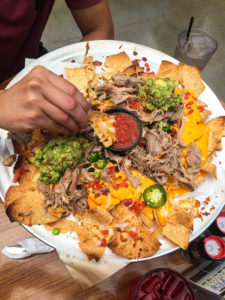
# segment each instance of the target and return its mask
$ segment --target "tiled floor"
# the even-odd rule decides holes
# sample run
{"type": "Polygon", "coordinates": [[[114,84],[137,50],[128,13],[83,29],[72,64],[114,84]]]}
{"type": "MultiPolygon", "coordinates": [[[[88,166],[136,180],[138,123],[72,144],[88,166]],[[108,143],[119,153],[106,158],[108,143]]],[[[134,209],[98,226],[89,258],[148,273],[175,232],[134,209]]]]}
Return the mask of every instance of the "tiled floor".
{"type": "MultiPolygon", "coordinates": [[[[195,16],[194,27],[206,31],[214,37],[218,43],[218,49],[211,60],[205,68],[202,75],[203,78],[216,94],[225,101],[225,46],[225,36],[224,32],[225,24],[225,0],[141,0],[109,0],[110,7],[114,23],[115,31],[115,39],[139,43],[161,51],[173,56],[178,34],[188,27],[189,20],[191,16],[195,16]]],[[[81,38],[81,34],[73,19],[69,10],[63,0],[56,0],[55,5],[44,32],[42,39],[46,48],[50,51],[66,45],[78,42],[81,38]]]]}

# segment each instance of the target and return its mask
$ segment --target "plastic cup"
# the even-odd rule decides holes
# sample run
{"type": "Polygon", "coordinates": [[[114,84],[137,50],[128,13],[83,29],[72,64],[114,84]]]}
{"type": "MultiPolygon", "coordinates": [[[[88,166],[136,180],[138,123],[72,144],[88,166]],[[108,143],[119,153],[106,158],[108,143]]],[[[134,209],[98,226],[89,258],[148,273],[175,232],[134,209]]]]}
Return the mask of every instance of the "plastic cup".
{"type": "Polygon", "coordinates": [[[130,289],[129,300],[196,300],[192,289],[187,280],[180,274],[174,270],[167,268],[159,268],[151,271],[147,273],[141,278],[134,281],[130,289]]]}
{"type": "Polygon", "coordinates": [[[212,38],[209,34],[203,31],[195,29],[192,29],[187,41],[187,30],[183,31],[179,36],[177,45],[175,51],[175,58],[180,61],[188,65],[195,66],[199,66],[203,69],[209,61],[217,49],[217,44],[216,40],[212,38]]]}

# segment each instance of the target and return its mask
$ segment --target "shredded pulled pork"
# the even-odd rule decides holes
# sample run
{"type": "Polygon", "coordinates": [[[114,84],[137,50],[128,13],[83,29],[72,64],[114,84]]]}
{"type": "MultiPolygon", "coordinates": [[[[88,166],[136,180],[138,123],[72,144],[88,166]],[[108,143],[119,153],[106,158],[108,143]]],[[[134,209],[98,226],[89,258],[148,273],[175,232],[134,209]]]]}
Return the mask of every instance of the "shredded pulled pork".
{"type": "Polygon", "coordinates": [[[154,128],[152,129],[147,131],[145,135],[145,139],[146,139],[148,153],[152,156],[156,156],[162,153],[163,150],[166,150],[172,146],[172,142],[170,136],[164,131],[160,128],[158,129],[154,128]]]}
{"type": "Polygon", "coordinates": [[[137,112],[139,118],[142,122],[151,124],[154,122],[164,121],[165,122],[169,120],[174,121],[176,121],[182,118],[183,114],[183,105],[180,105],[179,109],[176,111],[165,111],[161,109],[156,109],[151,112],[137,112]]]}
{"type": "Polygon", "coordinates": [[[39,190],[44,194],[45,198],[45,206],[46,210],[49,206],[53,206],[55,210],[58,207],[66,209],[64,215],[68,215],[71,211],[75,211],[75,210],[80,212],[84,211],[87,206],[88,191],[87,188],[82,187],[82,183],[79,178],[79,175],[81,171],[80,168],[76,168],[74,171],[67,169],[65,173],[61,178],[59,182],[53,188],[51,185],[47,185],[42,182],[39,182],[39,190]]]}
{"type": "Polygon", "coordinates": [[[134,88],[137,93],[139,91],[139,87],[142,85],[143,79],[140,77],[135,77],[129,76],[123,73],[119,72],[111,76],[111,78],[114,84],[118,86],[130,88],[134,88]]]}
{"type": "Polygon", "coordinates": [[[20,144],[25,144],[31,141],[32,136],[32,132],[16,132],[18,133],[9,132],[8,135],[8,139],[13,139],[11,140],[15,141],[20,144]]]}
{"type": "Polygon", "coordinates": [[[134,187],[136,190],[141,184],[141,183],[140,179],[132,174],[130,170],[131,166],[131,160],[129,160],[129,159],[125,157],[123,161],[122,168],[122,170],[127,177],[129,181],[133,188],[134,187]]]}
{"type": "Polygon", "coordinates": [[[102,100],[108,97],[110,97],[115,105],[116,105],[128,99],[129,98],[137,98],[136,92],[135,88],[129,87],[121,87],[121,88],[114,86],[112,86],[105,84],[99,86],[95,89],[96,95],[98,95],[100,100],[102,100]]]}
{"type": "Polygon", "coordinates": [[[130,152],[129,151],[128,157],[131,161],[133,167],[139,170],[146,176],[156,182],[162,185],[166,184],[168,179],[168,175],[172,175],[174,177],[176,185],[184,184],[188,186],[192,189],[195,189],[197,186],[196,176],[200,170],[199,156],[199,152],[193,146],[189,149],[190,153],[189,156],[194,154],[197,157],[198,163],[194,165],[190,165],[186,169],[181,160],[181,150],[186,146],[178,140],[171,141],[169,135],[165,132],[161,133],[161,129],[154,129],[154,133],[160,136],[160,133],[162,136],[161,144],[159,144],[159,140],[155,138],[155,135],[149,135],[149,132],[145,137],[145,142],[142,147],[138,146],[130,152]],[[159,158],[154,157],[160,154],[159,158]]]}

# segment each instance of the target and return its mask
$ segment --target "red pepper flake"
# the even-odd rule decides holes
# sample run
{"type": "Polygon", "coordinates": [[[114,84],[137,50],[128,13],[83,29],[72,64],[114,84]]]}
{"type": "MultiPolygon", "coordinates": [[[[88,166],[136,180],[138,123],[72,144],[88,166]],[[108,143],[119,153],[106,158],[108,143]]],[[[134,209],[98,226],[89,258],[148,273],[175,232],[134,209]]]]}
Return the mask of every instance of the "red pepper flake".
{"type": "Polygon", "coordinates": [[[72,58],[71,63],[75,63],[75,60],[73,59],[72,58]]]}
{"type": "Polygon", "coordinates": [[[136,56],[139,54],[135,51],[133,51],[133,55],[136,56]]]}
{"type": "Polygon", "coordinates": [[[200,112],[201,112],[205,110],[204,106],[200,105],[197,106],[197,107],[200,112]]]}
{"type": "Polygon", "coordinates": [[[102,64],[102,62],[96,60],[96,61],[91,62],[95,65],[93,66],[101,66],[102,64]]]}
{"type": "Polygon", "coordinates": [[[101,242],[101,245],[102,247],[106,247],[106,239],[104,237],[101,242]]]}
{"type": "Polygon", "coordinates": [[[207,212],[205,212],[201,214],[204,216],[209,216],[211,214],[207,212]]]}
{"type": "Polygon", "coordinates": [[[210,211],[214,210],[215,208],[215,206],[213,204],[212,207],[211,206],[210,211]]]}
{"type": "Polygon", "coordinates": [[[109,234],[109,230],[107,229],[105,230],[101,230],[101,234],[104,235],[108,235],[109,234]]]}
{"type": "Polygon", "coordinates": [[[220,160],[219,162],[220,166],[222,163],[220,160]]]}

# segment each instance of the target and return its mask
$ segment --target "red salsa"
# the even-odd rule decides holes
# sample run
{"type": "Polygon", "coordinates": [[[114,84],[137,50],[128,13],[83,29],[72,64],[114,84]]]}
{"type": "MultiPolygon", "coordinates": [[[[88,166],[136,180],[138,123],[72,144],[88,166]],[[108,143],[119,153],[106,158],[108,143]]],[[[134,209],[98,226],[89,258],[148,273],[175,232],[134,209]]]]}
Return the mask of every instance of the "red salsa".
{"type": "Polygon", "coordinates": [[[116,135],[117,141],[111,146],[116,149],[123,149],[128,148],[135,144],[137,141],[139,137],[140,131],[138,124],[135,118],[128,114],[124,113],[120,112],[122,113],[114,113],[115,117],[116,123],[115,121],[116,135]]]}

